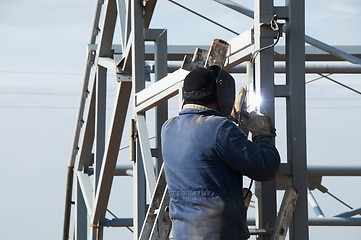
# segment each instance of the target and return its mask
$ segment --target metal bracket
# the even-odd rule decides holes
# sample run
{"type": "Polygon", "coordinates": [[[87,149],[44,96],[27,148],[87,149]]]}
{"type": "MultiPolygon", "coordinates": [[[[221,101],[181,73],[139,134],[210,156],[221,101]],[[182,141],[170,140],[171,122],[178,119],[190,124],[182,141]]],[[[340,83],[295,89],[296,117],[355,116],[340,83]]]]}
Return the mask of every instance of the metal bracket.
{"type": "Polygon", "coordinates": [[[131,130],[130,137],[130,146],[129,144],[130,152],[130,160],[135,163],[136,161],[136,145],[138,136],[138,132],[136,124],[136,119],[132,119],[131,122],[131,127],[130,132],[131,130]]]}

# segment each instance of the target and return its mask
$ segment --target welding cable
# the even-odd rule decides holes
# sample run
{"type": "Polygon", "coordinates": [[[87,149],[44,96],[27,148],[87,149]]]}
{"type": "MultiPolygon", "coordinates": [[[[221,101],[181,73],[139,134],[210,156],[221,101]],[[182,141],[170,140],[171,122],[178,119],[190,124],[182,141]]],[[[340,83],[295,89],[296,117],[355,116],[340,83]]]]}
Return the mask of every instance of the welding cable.
{"type": "Polygon", "coordinates": [[[248,189],[248,190],[244,197],[244,199],[245,201],[250,193],[251,195],[251,188],[254,180],[252,179],[251,179],[248,189]]]}
{"type": "Polygon", "coordinates": [[[250,62],[254,63],[257,56],[260,52],[273,47],[278,43],[281,35],[281,29],[279,27],[278,23],[276,19],[277,19],[277,15],[274,15],[272,18],[272,19],[269,24],[272,30],[276,32],[277,30],[277,34],[276,41],[272,44],[268,46],[266,46],[257,50],[251,55],[250,62]]]}

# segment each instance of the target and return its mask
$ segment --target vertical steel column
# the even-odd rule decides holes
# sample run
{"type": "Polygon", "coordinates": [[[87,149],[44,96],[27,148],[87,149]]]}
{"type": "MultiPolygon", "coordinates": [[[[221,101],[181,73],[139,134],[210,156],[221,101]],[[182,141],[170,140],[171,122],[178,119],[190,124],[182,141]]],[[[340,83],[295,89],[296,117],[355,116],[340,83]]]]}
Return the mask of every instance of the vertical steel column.
{"type": "MultiPolygon", "coordinates": [[[[107,69],[98,65],[96,81],[96,90],[95,127],[96,128],[95,133],[95,148],[94,171],[94,199],[97,189],[102,163],[105,147],[105,140],[106,118],[106,87],[107,69]]],[[[103,238],[103,228],[92,228],[92,235],[93,239],[100,240],[103,238]]]]}
{"type": "Polygon", "coordinates": [[[95,134],[96,139],[95,144],[96,144],[95,149],[95,162],[94,166],[95,182],[95,186],[94,193],[97,187],[103,158],[105,145],[105,131],[106,125],[105,127],[106,117],[106,79],[107,69],[100,66],[98,66],[97,76],[96,81],[96,115],[95,122],[96,120],[95,127],[96,127],[95,134]]]}
{"type": "MultiPolygon", "coordinates": [[[[156,39],[155,44],[155,80],[157,81],[161,79],[166,76],[168,72],[167,59],[167,32],[165,29],[160,36],[156,39]]],[[[168,118],[168,102],[160,103],[156,108],[156,118],[155,122],[156,126],[156,135],[157,161],[156,172],[158,177],[163,161],[161,151],[161,138],[160,140],[161,132],[161,128],[163,124],[168,118]]]]}
{"type": "Polygon", "coordinates": [[[289,18],[287,22],[286,37],[286,83],[290,89],[290,97],[286,99],[287,125],[287,159],[291,168],[292,186],[297,189],[299,196],[295,209],[291,226],[290,227],[290,240],[305,240],[309,239],[308,224],[307,185],[306,132],[305,88],[305,44],[304,40],[305,32],[305,5],[304,0],[296,1],[287,0],[286,4],[289,10],[289,18]]]}
{"type": "MultiPolygon", "coordinates": [[[[132,57],[132,93],[133,101],[134,119],[137,120],[137,115],[142,113],[137,113],[135,110],[136,103],[135,94],[145,88],[145,56],[144,31],[144,21],[142,1],[131,1],[131,13],[132,57]]],[[[137,139],[136,150],[136,156],[133,168],[133,174],[134,208],[133,239],[137,239],[142,227],[146,212],[146,202],[145,175],[141,152],[139,146],[139,142],[137,139]]]]}
{"type": "MultiPolygon", "coordinates": [[[[255,60],[255,88],[257,96],[261,96],[262,100],[259,111],[274,119],[274,64],[273,55],[274,51],[273,47],[260,52],[255,60]]],[[[275,180],[261,183],[257,182],[255,185],[256,195],[258,199],[258,206],[259,228],[265,228],[274,226],[277,214],[276,205],[276,189],[275,180]]],[[[256,51],[264,47],[272,45],[274,42],[274,34],[267,24],[270,22],[273,16],[273,1],[265,0],[256,0],[255,5],[254,21],[255,51],[256,51]]],[[[258,239],[269,239],[269,236],[259,236],[258,239]]]]}
{"type": "Polygon", "coordinates": [[[87,239],[87,210],[82,192],[80,187],[79,180],[77,180],[76,183],[76,200],[75,204],[76,208],[75,215],[75,237],[74,235],[75,240],[78,240],[87,239]]]}

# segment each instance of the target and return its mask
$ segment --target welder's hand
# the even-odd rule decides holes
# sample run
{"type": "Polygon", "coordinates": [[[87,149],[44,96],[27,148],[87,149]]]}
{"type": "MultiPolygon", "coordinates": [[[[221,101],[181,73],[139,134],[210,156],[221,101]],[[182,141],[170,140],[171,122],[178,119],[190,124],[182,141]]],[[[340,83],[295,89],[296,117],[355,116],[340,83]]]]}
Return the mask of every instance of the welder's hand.
{"type": "Polygon", "coordinates": [[[241,87],[238,93],[238,95],[234,103],[230,117],[234,122],[238,123],[240,115],[241,107],[243,103],[245,97],[246,91],[244,87],[241,87]]]}
{"type": "Polygon", "coordinates": [[[275,137],[275,130],[272,126],[272,122],[270,118],[269,117],[253,111],[254,112],[249,113],[249,118],[247,122],[247,128],[252,134],[252,138],[253,138],[260,135],[264,136],[275,137]]]}

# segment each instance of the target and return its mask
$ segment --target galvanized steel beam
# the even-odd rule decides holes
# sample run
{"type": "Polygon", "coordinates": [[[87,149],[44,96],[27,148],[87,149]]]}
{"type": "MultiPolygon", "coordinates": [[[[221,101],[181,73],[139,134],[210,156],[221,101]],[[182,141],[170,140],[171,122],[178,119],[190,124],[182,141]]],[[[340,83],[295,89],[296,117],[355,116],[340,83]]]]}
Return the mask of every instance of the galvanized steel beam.
{"type": "MultiPolygon", "coordinates": [[[[254,61],[254,89],[257,96],[262,96],[263,101],[262,101],[261,105],[257,106],[257,110],[273,119],[275,118],[274,93],[274,80],[273,57],[274,51],[273,46],[275,34],[267,25],[271,20],[274,14],[273,11],[273,1],[265,1],[259,0],[254,2],[254,7],[255,11],[254,16],[254,52],[259,51],[258,56],[255,56],[254,61]],[[269,47],[268,50],[264,48],[269,47]]],[[[276,185],[274,180],[266,182],[256,182],[255,187],[256,194],[258,201],[258,227],[264,229],[270,226],[274,226],[276,221],[277,212],[276,189],[276,185]]],[[[262,240],[270,239],[270,236],[264,235],[258,237],[262,240]]]]}
{"type": "Polygon", "coordinates": [[[291,185],[296,188],[299,194],[293,217],[289,236],[290,240],[302,239],[306,240],[309,238],[308,225],[307,184],[307,179],[306,175],[307,171],[306,131],[305,86],[305,46],[304,42],[305,28],[305,1],[291,1],[287,0],[286,4],[289,10],[289,19],[287,20],[286,43],[286,83],[290,88],[291,96],[286,99],[287,152],[287,161],[290,165],[291,169],[291,185]]]}

